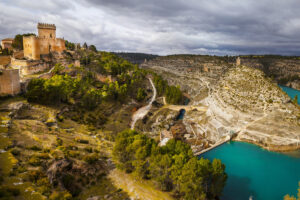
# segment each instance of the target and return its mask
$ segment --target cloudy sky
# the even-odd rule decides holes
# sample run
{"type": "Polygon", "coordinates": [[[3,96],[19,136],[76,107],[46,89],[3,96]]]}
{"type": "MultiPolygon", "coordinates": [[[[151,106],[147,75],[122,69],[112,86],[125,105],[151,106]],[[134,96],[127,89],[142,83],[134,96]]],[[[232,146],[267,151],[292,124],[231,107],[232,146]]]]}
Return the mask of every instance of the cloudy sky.
{"type": "Polygon", "coordinates": [[[95,44],[99,50],[114,51],[139,52],[158,54],[162,55],[183,53],[225,55],[248,54],[269,54],[300,55],[300,0],[294,0],[163,0],[0,0],[0,38],[12,37],[19,33],[37,32],[36,27],[37,22],[55,23],[57,27],[57,36],[75,42],[95,44]]]}

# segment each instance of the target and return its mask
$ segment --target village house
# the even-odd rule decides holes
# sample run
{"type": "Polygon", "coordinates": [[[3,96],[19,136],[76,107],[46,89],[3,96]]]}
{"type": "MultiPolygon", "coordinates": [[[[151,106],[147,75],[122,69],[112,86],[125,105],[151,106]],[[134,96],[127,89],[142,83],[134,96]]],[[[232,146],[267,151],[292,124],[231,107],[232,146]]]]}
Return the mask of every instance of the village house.
{"type": "Polygon", "coordinates": [[[12,44],[14,40],[13,38],[5,38],[7,39],[3,39],[1,42],[1,45],[2,49],[7,49],[11,50],[12,48],[12,44]]]}

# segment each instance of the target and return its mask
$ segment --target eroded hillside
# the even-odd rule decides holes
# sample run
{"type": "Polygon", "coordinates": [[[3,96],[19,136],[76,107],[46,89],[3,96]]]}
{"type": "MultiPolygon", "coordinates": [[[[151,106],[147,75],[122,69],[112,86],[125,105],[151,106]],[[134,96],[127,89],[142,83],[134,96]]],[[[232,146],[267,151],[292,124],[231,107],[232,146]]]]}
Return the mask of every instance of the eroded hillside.
{"type": "Polygon", "coordinates": [[[300,132],[300,113],[299,106],[293,104],[288,96],[269,78],[260,70],[243,66],[235,67],[231,63],[221,59],[212,57],[204,59],[200,56],[195,62],[195,58],[166,57],[153,60],[144,64],[143,67],[150,68],[160,74],[172,84],[180,85],[190,99],[189,105],[180,107],[186,110],[183,120],[177,120],[178,113],[179,109],[166,105],[163,108],[153,112],[147,123],[148,131],[153,133],[159,131],[165,135],[173,138],[175,130],[179,131],[184,139],[193,145],[193,149],[196,153],[218,142],[223,140],[228,136],[235,136],[236,140],[246,141],[257,144],[265,148],[275,150],[288,150],[298,148],[300,132]],[[184,129],[172,128],[172,127],[181,126],[177,124],[184,124],[184,129]]]}

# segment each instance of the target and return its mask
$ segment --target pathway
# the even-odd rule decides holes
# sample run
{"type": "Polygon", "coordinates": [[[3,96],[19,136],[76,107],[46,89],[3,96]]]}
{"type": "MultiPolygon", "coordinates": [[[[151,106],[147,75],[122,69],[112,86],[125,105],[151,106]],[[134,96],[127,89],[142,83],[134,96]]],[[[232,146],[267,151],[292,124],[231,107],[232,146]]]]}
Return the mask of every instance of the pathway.
{"type": "Polygon", "coordinates": [[[218,142],[212,146],[203,150],[199,152],[194,153],[195,156],[198,156],[211,150],[227,142],[231,140],[230,136],[226,136],[226,138],[218,142]]]}
{"type": "Polygon", "coordinates": [[[151,79],[152,78],[148,78],[150,82],[153,89],[153,95],[151,99],[151,100],[148,105],[143,107],[139,109],[133,114],[132,118],[131,129],[134,129],[135,125],[135,124],[139,119],[143,119],[144,115],[145,117],[147,113],[148,113],[152,106],[152,104],[156,97],[157,93],[156,89],[151,79]]]}

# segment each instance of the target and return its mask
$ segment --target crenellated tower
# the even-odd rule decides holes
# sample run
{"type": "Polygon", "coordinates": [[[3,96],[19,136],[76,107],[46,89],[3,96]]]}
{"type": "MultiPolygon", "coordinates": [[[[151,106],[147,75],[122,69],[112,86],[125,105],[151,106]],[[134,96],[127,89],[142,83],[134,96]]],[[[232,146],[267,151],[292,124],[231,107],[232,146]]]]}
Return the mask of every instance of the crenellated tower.
{"type": "Polygon", "coordinates": [[[55,24],[39,23],[37,25],[38,32],[38,36],[24,36],[23,38],[24,56],[28,59],[39,60],[41,56],[46,55],[47,55],[52,52],[56,52],[60,53],[64,51],[65,49],[65,43],[64,39],[58,38],[56,38],[56,28],[55,24]]]}
{"type": "Polygon", "coordinates": [[[41,39],[55,39],[56,37],[56,28],[55,24],[38,23],[37,27],[38,29],[38,37],[41,39]]]}

